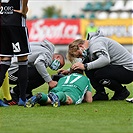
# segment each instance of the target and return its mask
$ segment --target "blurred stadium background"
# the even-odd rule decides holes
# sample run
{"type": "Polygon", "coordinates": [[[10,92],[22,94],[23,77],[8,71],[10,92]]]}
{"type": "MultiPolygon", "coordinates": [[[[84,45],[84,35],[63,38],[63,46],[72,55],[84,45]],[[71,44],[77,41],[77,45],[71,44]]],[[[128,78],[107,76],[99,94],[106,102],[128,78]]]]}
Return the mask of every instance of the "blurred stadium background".
{"type": "Polygon", "coordinates": [[[27,16],[28,20],[27,19],[27,24],[29,31],[29,40],[32,41],[42,41],[43,39],[47,39],[56,45],[56,52],[59,52],[66,56],[67,46],[68,44],[75,39],[80,38],[85,38],[86,29],[91,23],[93,20],[94,25],[103,31],[104,35],[109,37],[117,41],[123,45],[125,47],[133,54],[133,0],[33,0],[29,1],[29,11],[27,16]]]}

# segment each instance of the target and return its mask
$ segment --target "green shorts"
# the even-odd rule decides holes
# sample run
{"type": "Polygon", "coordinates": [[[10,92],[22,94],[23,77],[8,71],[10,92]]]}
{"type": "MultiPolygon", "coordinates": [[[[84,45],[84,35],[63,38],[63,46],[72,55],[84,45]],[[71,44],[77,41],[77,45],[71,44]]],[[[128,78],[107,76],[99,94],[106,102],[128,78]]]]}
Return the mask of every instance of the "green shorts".
{"type": "Polygon", "coordinates": [[[78,104],[82,102],[84,95],[80,90],[79,92],[79,89],[75,87],[69,87],[71,86],[67,87],[69,86],[65,87],[67,86],[63,87],[65,86],[61,87],[56,87],[49,91],[52,92],[57,93],[58,92],[62,92],[66,94],[64,95],[67,95],[72,99],[74,104],[78,104]]]}

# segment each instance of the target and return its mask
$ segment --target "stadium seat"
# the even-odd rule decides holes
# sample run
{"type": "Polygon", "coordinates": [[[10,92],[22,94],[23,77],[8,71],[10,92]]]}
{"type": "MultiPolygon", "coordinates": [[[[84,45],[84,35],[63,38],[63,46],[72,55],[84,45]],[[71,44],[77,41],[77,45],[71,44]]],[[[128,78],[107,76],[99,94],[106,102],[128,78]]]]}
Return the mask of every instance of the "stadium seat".
{"type": "Polygon", "coordinates": [[[89,17],[91,19],[95,19],[96,18],[95,13],[92,12],[89,17]]]}
{"type": "Polygon", "coordinates": [[[103,7],[104,12],[105,11],[109,11],[112,6],[113,6],[113,2],[112,1],[108,1],[108,3],[107,1],[103,7]]]}
{"type": "Polygon", "coordinates": [[[119,18],[125,19],[130,18],[130,13],[128,12],[123,12],[119,14],[119,18]]]}
{"type": "Polygon", "coordinates": [[[119,18],[119,17],[118,13],[114,12],[111,12],[108,17],[111,19],[115,19],[119,18]]]}
{"type": "Polygon", "coordinates": [[[34,16],[30,19],[34,19],[32,20],[37,19],[39,18],[36,16],[34,16]]]}
{"type": "Polygon", "coordinates": [[[68,18],[68,16],[67,15],[63,15],[62,18],[68,18]]]}
{"type": "Polygon", "coordinates": [[[43,15],[42,17],[44,18],[48,18],[47,15],[43,15]]]}
{"type": "Polygon", "coordinates": [[[129,0],[127,1],[126,2],[126,3],[123,9],[125,11],[127,11],[132,10],[133,12],[133,1],[129,0]]]}
{"type": "Polygon", "coordinates": [[[100,12],[97,16],[98,19],[107,19],[108,17],[108,13],[104,11],[100,12]]]}
{"type": "Polygon", "coordinates": [[[86,11],[92,11],[93,9],[93,7],[92,3],[87,3],[83,9],[81,10],[86,11]]]}
{"type": "Polygon", "coordinates": [[[95,11],[99,11],[103,10],[103,6],[101,2],[96,2],[93,6],[93,10],[95,11]]]}
{"type": "Polygon", "coordinates": [[[54,19],[58,19],[60,17],[56,14],[55,14],[51,17],[54,19]]]}
{"type": "Polygon", "coordinates": [[[70,17],[73,18],[78,18],[77,15],[74,14],[70,17]]]}
{"type": "Polygon", "coordinates": [[[85,15],[84,14],[80,14],[79,17],[80,18],[85,18],[85,15]]]}
{"type": "Polygon", "coordinates": [[[117,0],[114,5],[115,6],[113,6],[109,9],[112,11],[119,11],[124,9],[124,1],[122,0],[117,0]]]}

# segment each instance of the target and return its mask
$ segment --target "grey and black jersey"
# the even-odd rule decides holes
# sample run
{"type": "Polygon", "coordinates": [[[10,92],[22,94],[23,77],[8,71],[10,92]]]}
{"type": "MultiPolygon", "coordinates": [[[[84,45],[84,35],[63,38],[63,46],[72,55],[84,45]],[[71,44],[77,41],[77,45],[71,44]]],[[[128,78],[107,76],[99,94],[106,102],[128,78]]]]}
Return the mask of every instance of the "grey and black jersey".
{"type": "Polygon", "coordinates": [[[26,18],[22,16],[24,15],[21,14],[13,11],[16,10],[21,10],[22,8],[22,1],[24,0],[1,0],[1,7],[0,16],[1,26],[18,26],[25,27],[26,25],[26,18]]]}
{"type": "Polygon", "coordinates": [[[111,39],[107,37],[104,37],[102,33],[99,31],[96,33],[88,33],[90,34],[89,41],[89,47],[88,49],[89,53],[88,57],[91,62],[87,63],[88,69],[88,70],[93,69],[100,68],[110,64],[114,65],[118,65],[122,66],[128,70],[133,71],[133,61],[131,53],[120,44],[114,40],[111,39]]]}

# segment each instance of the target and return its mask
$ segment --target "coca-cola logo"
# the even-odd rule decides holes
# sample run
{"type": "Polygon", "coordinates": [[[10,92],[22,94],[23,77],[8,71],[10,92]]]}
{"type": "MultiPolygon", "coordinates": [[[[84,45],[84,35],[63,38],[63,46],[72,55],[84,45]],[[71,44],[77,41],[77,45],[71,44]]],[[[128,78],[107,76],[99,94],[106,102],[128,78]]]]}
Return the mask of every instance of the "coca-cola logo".
{"type": "Polygon", "coordinates": [[[29,34],[30,40],[38,40],[40,41],[44,39],[44,38],[51,39],[75,39],[78,33],[79,29],[79,25],[73,24],[69,24],[64,21],[59,21],[59,23],[57,24],[51,23],[51,25],[49,25],[44,21],[46,20],[37,20],[37,21],[32,23],[30,29],[29,34]]]}

